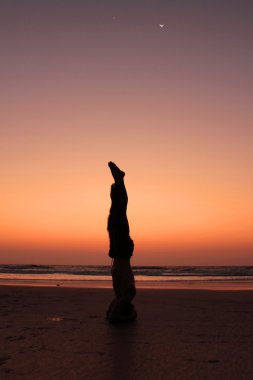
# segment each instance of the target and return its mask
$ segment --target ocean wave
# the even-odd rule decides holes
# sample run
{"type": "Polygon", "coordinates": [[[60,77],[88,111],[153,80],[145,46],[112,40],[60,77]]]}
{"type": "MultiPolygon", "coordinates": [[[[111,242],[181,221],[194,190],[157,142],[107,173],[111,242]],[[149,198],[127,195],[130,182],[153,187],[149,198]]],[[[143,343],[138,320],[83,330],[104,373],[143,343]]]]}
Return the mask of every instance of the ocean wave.
{"type": "MultiPolygon", "coordinates": [[[[168,278],[186,278],[195,277],[211,279],[212,277],[229,278],[243,278],[241,277],[253,278],[253,266],[134,266],[133,269],[135,276],[155,277],[168,278]]],[[[92,276],[96,277],[103,276],[110,276],[110,266],[99,266],[67,265],[46,265],[24,264],[0,264],[0,273],[4,274],[43,275],[54,275],[59,274],[75,276],[92,276]]]]}

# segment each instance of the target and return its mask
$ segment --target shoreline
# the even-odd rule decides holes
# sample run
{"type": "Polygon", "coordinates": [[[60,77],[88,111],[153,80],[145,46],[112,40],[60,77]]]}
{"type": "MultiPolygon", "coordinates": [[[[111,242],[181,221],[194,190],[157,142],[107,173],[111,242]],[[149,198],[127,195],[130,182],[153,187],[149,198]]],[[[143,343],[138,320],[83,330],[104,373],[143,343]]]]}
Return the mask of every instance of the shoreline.
{"type": "MultiPolygon", "coordinates": [[[[253,282],[235,282],[223,281],[219,282],[217,281],[213,282],[203,281],[181,281],[163,282],[155,281],[157,282],[147,281],[136,281],[136,289],[144,289],[157,290],[161,289],[168,290],[199,290],[222,291],[253,291],[253,282]]],[[[112,279],[105,281],[101,280],[71,281],[67,280],[63,281],[47,280],[4,280],[0,279],[0,286],[37,287],[44,287],[53,288],[57,287],[66,288],[101,289],[112,289],[112,279]]]]}

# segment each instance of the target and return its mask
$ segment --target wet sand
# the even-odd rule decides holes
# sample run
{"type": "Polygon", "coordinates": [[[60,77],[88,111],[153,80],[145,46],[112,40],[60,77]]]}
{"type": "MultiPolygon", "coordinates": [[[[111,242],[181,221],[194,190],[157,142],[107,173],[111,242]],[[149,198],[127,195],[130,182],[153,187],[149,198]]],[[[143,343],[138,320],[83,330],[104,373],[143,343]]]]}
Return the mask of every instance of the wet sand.
{"type": "Polygon", "coordinates": [[[223,379],[253,379],[253,291],[227,291],[139,289],[135,303],[139,316],[137,322],[127,325],[109,325],[104,316],[107,307],[113,296],[112,289],[65,288],[56,287],[0,286],[0,378],[7,380],[25,379],[30,380],[55,380],[59,379],[78,380],[85,379],[102,380],[169,379],[181,380],[188,379],[223,379]]]}

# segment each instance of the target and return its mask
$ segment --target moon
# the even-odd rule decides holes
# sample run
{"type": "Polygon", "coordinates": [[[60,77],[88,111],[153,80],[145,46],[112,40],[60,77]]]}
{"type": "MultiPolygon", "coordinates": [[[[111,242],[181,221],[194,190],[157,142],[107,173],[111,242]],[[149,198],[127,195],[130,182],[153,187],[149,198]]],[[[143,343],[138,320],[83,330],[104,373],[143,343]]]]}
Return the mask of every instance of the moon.
{"type": "Polygon", "coordinates": [[[161,28],[164,28],[165,24],[159,24],[160,29],[161,28]]]}

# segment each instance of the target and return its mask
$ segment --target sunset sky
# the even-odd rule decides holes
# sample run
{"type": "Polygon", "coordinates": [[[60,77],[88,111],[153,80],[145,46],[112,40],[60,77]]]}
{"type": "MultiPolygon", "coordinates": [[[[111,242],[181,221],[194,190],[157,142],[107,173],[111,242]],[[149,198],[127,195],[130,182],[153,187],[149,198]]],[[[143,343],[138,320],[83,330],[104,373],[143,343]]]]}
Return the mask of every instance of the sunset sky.
{"type": "Polygon", "coordinates": [[[0,110],[0,263],[65,264],[109,264],[106,224],[110,203],[109,192],[112,179],[106,162],[113,160],[126,172],[126,184],[129,196],[128,214],[131,234],[136,246],[133,259],[133,265],[253,265],[253,106],[252,66],[253,2],[249,0],[205,0],[201,1],[179,0],[130,0],[126,1],[68,0],[9,1],[2,0],[0,16],[1,75],[0,110]]]}

